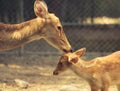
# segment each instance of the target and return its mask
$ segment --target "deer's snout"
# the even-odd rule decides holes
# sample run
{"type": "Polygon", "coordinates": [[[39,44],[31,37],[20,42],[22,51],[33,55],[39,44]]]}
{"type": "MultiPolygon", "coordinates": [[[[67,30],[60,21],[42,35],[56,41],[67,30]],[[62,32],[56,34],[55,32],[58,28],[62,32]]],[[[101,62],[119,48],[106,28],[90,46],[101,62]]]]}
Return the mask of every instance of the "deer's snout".
{"type": "Polygon", "coordinates": [[[54,75],[58,75],[60,73],[58,71],[54,71],[53,74],[54,75]]]}
{"type": "Polygon", "coordinates": [[[72,52],[73,52],[73,51],[72,47],[70,50],[63,49],[63,50],[65,53],[72,52]]]}

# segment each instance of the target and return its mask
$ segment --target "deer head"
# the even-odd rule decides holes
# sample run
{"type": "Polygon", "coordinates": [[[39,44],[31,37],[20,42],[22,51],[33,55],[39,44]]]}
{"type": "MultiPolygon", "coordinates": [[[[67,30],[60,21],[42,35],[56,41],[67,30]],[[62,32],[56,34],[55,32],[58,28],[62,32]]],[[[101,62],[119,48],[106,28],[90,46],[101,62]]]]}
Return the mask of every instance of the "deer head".
{"type": "Polygon", "coordinates": [[[48,12],[48,8],[45,2],[43,1],[45,0],[36,0],[34,4],[34,11],[37,17],[42,19],[44,22],[44,24],[42,28],[42,38],[46,40],[49,44],[56,48],[65,51],[63,52],[68,52],[72,51],[71,49],[71,45],[69,43],[63,30],[63,28],[60,21],[58,17],[53,14],[48,12]]]}
{"type": "Polygon", "coordinates": [[[56,68],[53,73],[55,75],[57,75],[62,72],[66,70],[72,66],[72,65],[77,63],[80,59],[80,57],[82,57],[86,50],[86,48],[82,48],[72,53],[67,53],[61,56],[61,57],[58,63],[56,68]]]}

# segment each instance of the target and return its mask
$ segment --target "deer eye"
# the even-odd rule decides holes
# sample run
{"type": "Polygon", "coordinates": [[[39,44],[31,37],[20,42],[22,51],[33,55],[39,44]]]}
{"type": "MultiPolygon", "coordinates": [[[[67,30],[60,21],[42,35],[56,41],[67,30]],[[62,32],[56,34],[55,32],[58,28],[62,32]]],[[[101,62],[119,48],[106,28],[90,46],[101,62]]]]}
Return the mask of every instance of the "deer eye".
{"type": "Polygon", "coordinates": [[[61,66],[63,66],[63,63],[61,62],[58,64],[61,66]]]}
{"type": "Polygon", "coordinates": [[[61,26],[57,26],[57,29],[61,31],[62,29],[62,27],[61,26]]]}

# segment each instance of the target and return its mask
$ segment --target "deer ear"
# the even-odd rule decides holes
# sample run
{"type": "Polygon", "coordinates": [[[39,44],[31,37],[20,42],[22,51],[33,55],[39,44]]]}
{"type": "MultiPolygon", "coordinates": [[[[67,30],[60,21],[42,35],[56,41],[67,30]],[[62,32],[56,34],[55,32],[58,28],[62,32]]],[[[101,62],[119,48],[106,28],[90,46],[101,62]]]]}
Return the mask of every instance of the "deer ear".
{"type": "Polygon", "coordinates": [[[78,58],[76,57],[74,58],[73,58],[69,61],[72,63],[77,63],[78,62],[78,58]]]}
{"type": "Polygon", "coordinates": [[[86,48],[82,48],[78,50],[74,53],[80,57],[83,56],[86,50],[86,48]]]}
{"type": "Polygon", "coordinates": [[[43,1],[45,0],[36,0],[34,4],[34,11],[36,16],[38,17],[45,18],[47,16],[48,12],[48,8],[45,2],[43,1]]]}

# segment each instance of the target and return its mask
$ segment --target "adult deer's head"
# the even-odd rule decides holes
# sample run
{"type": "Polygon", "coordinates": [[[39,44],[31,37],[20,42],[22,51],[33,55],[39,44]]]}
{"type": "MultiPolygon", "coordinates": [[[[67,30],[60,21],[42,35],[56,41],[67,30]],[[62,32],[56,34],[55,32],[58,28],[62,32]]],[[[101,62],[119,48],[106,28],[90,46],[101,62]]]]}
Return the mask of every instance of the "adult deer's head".
{"type": "Polygon", "coordinates": [[[43,1],[45,0],[36,0],[34,6],[34,11],[37,17],[43,19],[43,22],[44,24],[41,30],[42,30],[42,38],[46,40],[49,44],[56,48],[61,50],[65,52],[69,52],[73,50],[71,50],[71,45],[69,43],[63,30],[63,28],[60,21],[58,17],[53,14],[48,12],[48,8],[45,2],[43,1]]]}

